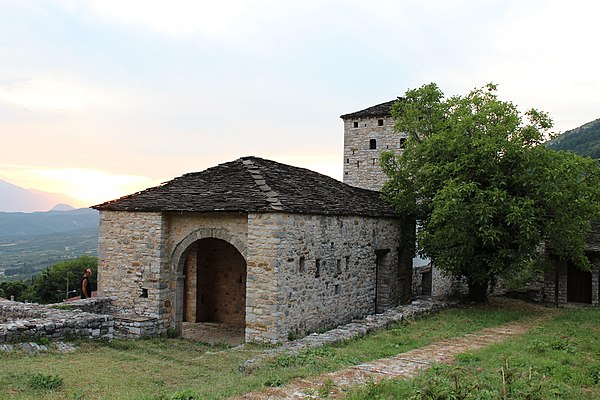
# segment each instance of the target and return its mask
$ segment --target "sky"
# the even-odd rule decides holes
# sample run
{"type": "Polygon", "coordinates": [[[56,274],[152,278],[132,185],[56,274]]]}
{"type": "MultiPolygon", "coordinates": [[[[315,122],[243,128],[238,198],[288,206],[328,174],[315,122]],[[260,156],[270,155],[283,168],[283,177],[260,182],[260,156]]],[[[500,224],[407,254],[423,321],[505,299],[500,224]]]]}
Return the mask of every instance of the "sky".
{"type": "Polygon", "coordinates": [[[449,96],[464,93],[490,82],[498,84],[500,98],[514,102],[522,111],[534,107],[550,113],[557,132],[572,129],[600,117],[600,78],[597,24],[600,2],[581,0],[433,0],[425,1],[357,0],[331,1],[211,0],[0,0],[0,179],[27,188],[66,194],[78,200],[77,207],[97,204],[164,182],[184,173],[204,170],[217,164],[252,155],[315,170],[342,179],[343,125],[339,116],[400,97],[405,91],[434,81],[449,96]]]}

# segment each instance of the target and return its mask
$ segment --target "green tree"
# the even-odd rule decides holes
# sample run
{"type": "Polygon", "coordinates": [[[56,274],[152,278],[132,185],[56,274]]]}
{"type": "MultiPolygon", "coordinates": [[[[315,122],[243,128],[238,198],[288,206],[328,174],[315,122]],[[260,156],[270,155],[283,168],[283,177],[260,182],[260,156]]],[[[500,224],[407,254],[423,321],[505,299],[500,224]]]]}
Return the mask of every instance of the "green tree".
{"type": "Polygon", "coordinates": [[[589,262],[584,254],[587,236],[591,230],[590,221],[600,216],[600,174],[598,162],[572,154],[552,151],[543,146],[553,122],[545,113],[532,109],[523,114],[510,102],[499,100],[493,83],[464,95],[446,98],[436,84],[429,84],[406,92],[405,98],[394,105],[392,113],[397,120],[395,130],[409,134],[404,151],[399,157],[387,152],[382,158],[382,167],[390,179],[383,188],[383,195],[399,212],[414,219],[420,227],[418,235],[418,250],[421,255],[431,258],[435,265],[449,275],[467,277],[470,300],[482,302],[487,300],[488,287],[500,276],[510,276],[535,263],[543,264],[542,243],[557,257],[571,260],[584,268],[589,268],[589,262]]]}
{"type": "Polygon", "coordinates": [[[97,269],[98,261],[96,257],[84,255],[74,259],[60,262],[48,268],[39,274],[32,287],[33,297],[31,300],[42,303],[50,303],[59,302],[65,299],[67,291],[67,278],[68,280],[68,288],[70,292],[70,296],[81,295],[81,279],[86,269],[90,268],[92,272],[91,282],[93,287],[95,287],[95,278],[97,274],[97,269]]]}

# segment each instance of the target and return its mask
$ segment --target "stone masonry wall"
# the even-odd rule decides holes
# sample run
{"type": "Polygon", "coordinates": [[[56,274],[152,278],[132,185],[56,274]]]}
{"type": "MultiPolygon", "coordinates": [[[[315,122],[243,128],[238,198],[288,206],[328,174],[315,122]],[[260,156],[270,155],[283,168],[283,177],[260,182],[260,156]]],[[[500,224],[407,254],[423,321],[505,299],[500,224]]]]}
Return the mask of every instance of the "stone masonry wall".
{"type": "Polygon", "coordinates": [[[387,178],[379,166],[380,154],[385,151],[392,151],[398,154],[402,151],[400,139],[407,137],[394,132],[394,119],[390,117],[380,117],[378,118],[368,118],[348,119],[344,120],[344,171],[343,182],[353,186],[374,190],[380,190],[387,178]],[[374,138],[376,142],[376,149],[371,149],[370,142],[374,138]],[[383,120],[383,125],[379,126],[379,120],[383,120]],[[356,122],[359,127],[353,127],[356,122]]]}
{"type": "Polygon", "coordinates": [[[58,340],[73,337],[109,340],[113,338],[113,317],[109,315],[92,313],[72,308],[78,306],[82,308],[102,310],[108,303],[108,299],[92,299],[73,302],[74,304],[43,305],[32,303],[28,304],[0,299],[0,343],[11,342],[19,342],[36,340],[42,337],[58,340]]]}
{"type": "Polygon", "coordinates": [[[166,329],[169,287],[160,276],[167,266],[163,252],[165,247],[166,222],[161,213],[153,212],[134,212],[100,211],[100,220],[98,290],[99,295],[111,298],[114,306],[118,308],[123,315],[136,315],[156,319],[161,329],[166,329]]]}
{"type": "Polygon", "coordinates": [[[375,312],[376,300],[386,307],[397,305],[401,296],[399,285],[398,250],[400,246],[400,220],[353,217],[304,215],[281,213],[267,213],[248,215],[248,292],[246,312],[247,317],[246,340],[276,342],[285,340],[290,336],[303,335],[309,332],[344,323],[375,312]],[[380,260],[379,280],[376,276],[378,253],[380,260]]]}

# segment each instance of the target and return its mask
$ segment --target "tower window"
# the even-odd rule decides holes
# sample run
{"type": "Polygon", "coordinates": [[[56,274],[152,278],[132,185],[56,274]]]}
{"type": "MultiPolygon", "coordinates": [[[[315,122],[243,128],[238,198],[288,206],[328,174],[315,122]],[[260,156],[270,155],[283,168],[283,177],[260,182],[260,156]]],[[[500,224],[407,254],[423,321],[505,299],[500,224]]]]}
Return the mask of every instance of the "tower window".
{"type": "Polygon", "coordinates": [[[346,163],[350,163],[350,159],[348,157],[346,160],[346,163]]]}
{"type": "Polygon", "coordinates": [[[377,148],[376,139],[370,139],[369,144],[369,149],[375,149],[377,148]]]}
{"type": "Polygon", "coordinates": [[[405,146],[406,138],[400,138],[400,148],[404,148],[405,146]]]}
{"type": "Polygon", "coordinates": [[[378,126],[383,126],[384,124],[384,120],[382,119],[378,119],[378,126]]]}
{"type": "Polygon", "coordinates": [[[354,121],[353,123],[353,127],[356,128],[358,128],[358,123],[359,125],[358,121],[354,121]]]}
{"type": "Polygon", "coordinates": [[[316,259],[315,264],[315,278],[316,278],[320,277],[321,267],[321,261],[320,259],[316,259]]]}

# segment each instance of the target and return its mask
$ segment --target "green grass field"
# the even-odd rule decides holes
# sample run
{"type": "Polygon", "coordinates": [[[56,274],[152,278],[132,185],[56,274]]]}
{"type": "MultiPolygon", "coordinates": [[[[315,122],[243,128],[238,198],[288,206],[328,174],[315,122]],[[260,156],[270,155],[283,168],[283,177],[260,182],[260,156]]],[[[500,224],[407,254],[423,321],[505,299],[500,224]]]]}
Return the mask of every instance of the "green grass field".
{"type": "Polygon", "coordinates": [[[348,400],[377,399],[441,399],[519,399],[536,400],[559,399],[600,399],[600,309],[585,308],[580,309],[563,309],[560,313],[524,335],[488,347],[482,350],[459,355],[455,365],[438,365],[413,380],[405,381],[391,380],[356,390],[348,396],[348,400]]]}
{"type": "MultiPolygon", "coordinates": [[[[600,335],[600,311],[592,309],[560,311],[529,306],[519,302],[500,301],[484,307],[461,307],[400,324],[368,336],[343,343],[306,351],[296,356],[284,355],[257,363],[250,371],[240,372],[239,365],[263,350],[263,346],[250,344],[241,349],[231,349],[224,346],[214,346],[163,337],[146,340],[103,343],[85,341],[77,342],[78,350],[72,353],[62,354],[52,351],[31,356],[21,352],[0,353],[0,399],[220,399],[270,386],[282,385],[294,378],[312,376],[370,360],[390,356],[446,338],[521,319],[537,317],[541,312],[557,315],[534,333],[482,352],[460,357],[458,367],[436,367],[433,376],[442,375],[446,368],[449,377],[465,373],[459,379],[467,384],[469,375],[488,376],[483,382],[497,387],[498,372],[504,365],[511,374],[529,373],[529,352],[548,363],[531,370],[535,377],[556,374],[560,384],[566,387],[572,384],[567,372],[578,375],[591,374],[589,378],[576,378],[593,394],[598,394],[598,383],[594,384],[594,371],[600,376],[600,344],[596,338],[600,335]],[[579,372],[579,366],[570,364],[572,358],[586,361],[585,372],[579,372]],[[556,365],[551,363],[550,355],[558,357],[556,365]],[[586,328],[578,328],[584,319],[586,328]],[[520,358],[519,351],[528,352],[520,358]]],[[[415,395],[417,381],[407,383],[389,382],[352,393],[354,399],[397,398],[395,392],[409,393],[406,398],[415,395]]],[[[472,398],[468,397],[414,397],[419,398],[472,398]]],[[[433,385],[430,378],[421,382],[433,385]]]]}

